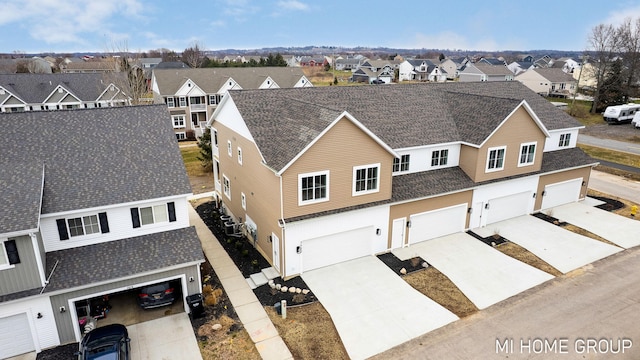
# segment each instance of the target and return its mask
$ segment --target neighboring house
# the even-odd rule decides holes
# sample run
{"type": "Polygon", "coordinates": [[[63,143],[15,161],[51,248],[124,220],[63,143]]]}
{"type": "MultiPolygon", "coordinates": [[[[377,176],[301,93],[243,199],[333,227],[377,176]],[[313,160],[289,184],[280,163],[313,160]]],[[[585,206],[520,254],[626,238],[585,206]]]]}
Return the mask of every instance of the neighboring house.
{"type": "Polygon", "coordinates": [[[561,68],[538,68],[526,71],[516,75],[515,80],[519,81],[533,91],[544,96],[568,97],[574,93],[576,89],[576,82],[571,75],[566,73],[561,68]]]}
{"type": "Polygon", "coordinates": [[[192,193],[179,150],[168,121],[164,105],[0,114],[2,141],[0,145],[0,197],[4,205],[0,211],[0,345],[0,359],[82,340],[82,332],[76,307],[91,299],[100,299],[111,294],[129,292],[134,298],[142,286],[171,280],[179,290],[185,313],[190,309],[184,297],[201,292],[200,264],[205,260],[195,229],[189,225],[187,196],[192,193]]]}
{"type": "Polygon", "coordinates": [[[496,81],[512,81],[514,78],[514,74],[504,65],[492,65],[482,62],[476,63],[467,63],[462,71],[460,71],[459,78],[459,82],[496,81]]]}
{"type": "Polygon", "coordinates": [[[371,84],[374,80],[381,80],[387,83],[391,83],[394,78],[394,71],[388,68],[384,68],[379,71],[373,71],[366,67],[361,67],[353,72],[352,77],[352,82],[360,82],[367,83],[371,84]]]}
{"type": "Polygon", "coordinates": [[[317,67],[324,66],[329,63],[326,57],[322,56],[302,56],[299,62],[300,66],[307,67],[317,67]]]}
{"type": "Polygon", "coordinates": [[[283,277],[288,278],[321,267],[406,246],[449,234],[461,232],[585,198],[591,169],[597,163],[576,146],[580,123],[517,81],[478,83],[410,84],[398,86],[334,87],[264,91],[230,91],[211,117],[215,194],[225,213],[241,224],[249,239],[283,277]]]}
{"type": "Polygon", "coordinates": [[[552,66],[553,64],[553,59],[548,55],[544,55],[544,56],[535,61],[534,62],[535,67],[538,68],[547,68],[552,66]]]}
{"type": "Polygon", "coordinates": [[[487,58],[483,57],[477,62],[480,63],[484,63],[490,65],[494,65],[498,66],[499,65],[506,66],[506,64],[504,60],[496,58],[487,58]]]}
{"type": "Polygon", "coordinates": [[[393,73],[399,66],[401,62],[394,60],[373,60],[365,59],[360,66],[360,68],[367,68],[374,72],[379,72],[383,70],[393,73]]]}
{"type": "Polygon", "coordinates": [[[507,67],[514,75],[518,75],[522,72],[526,71],[535,67],[533,62],[515,61],[507,65],[507,67]]]}
{"type": "Polygon", "coordinates": [[[586,62],[578,68],[574,70],[572,74],[573,78],[577,81],[580,88],[588,88],[595,89],[597,86],[597,79],[596,75],[597,70],[594,64],[589,62],[586,62]]]}
{"type": "Polygon", "coordinates": [[[356,58],[351,58],[353,57],[349,58],[339,58],[335,60],[335,69],[341,71],[345,70],[354,71],[360,66],[364,59],[356,58]]]}
{"type": "Polygon", "coordinates": [[[553,68],[554,67],[558,67],[556,63],[560,63],[562,64],[561,69],[566,73],[571,74],[575,71],[573,70],[579,69],[582,65],[582,60],[574,58],[570,58],[566,57],[567,58],[561,58],[557,60],[559,61],[554,62],[553,68]]]}
{"type": "Polygon", "coordinates": [[[430,60],[426,59],[409,59],[402,62],[399,66],[399,72],[398,81],[427,81],[430,73],[438,66],[430,60]]]}
{"type": "Polygon", "coordinates": [[[57,74],[8,74],[0,75],[0,112],[13,112],[86,108],[122,106],[131,104],[128,88],[128,81],[125,73],[91,73],[57,74]]]}
{"type": "Polygon", "coordinates": [[[458,70],[459,68],[457,63],[451,59],[450,58],[446,58],[442,60],[441,60],[439,64],[439,68],[440,68],[442,72],[446,74],[446,79],[449,80],[453,80],[457,79],[458,75],[458,70]]]}
{"type": "Polygon", "coordinates": [[[63,64],[61,64],[60,68],[62,73],[93,73],[116,72],[120,72],[120,58],[115,57],[103,59],[92,58],[81,62],[76,61],[63,64]]]}
{"type": "Polygon", "coordinates": [[[284,87],[309,87],[313,85],[305,76],[301,68],[293,67],[248,67],[246,68],[223,68],[173,69],[154,69],[151,82],[151,86],[155,103],[166,104],[170,113],[175,135],[178,140],[193,139],[201,136],[207,121],[228,90],[239,89],[270,89],[284,87]]]}

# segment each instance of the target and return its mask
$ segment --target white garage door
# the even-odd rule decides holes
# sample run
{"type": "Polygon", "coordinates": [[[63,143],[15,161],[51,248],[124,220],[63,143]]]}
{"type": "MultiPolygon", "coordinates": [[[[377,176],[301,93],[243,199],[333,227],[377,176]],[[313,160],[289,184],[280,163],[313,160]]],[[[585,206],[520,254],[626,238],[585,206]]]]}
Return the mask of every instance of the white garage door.
{"type": "Polygon", "coordinates": [[[302,267],[303,271],[307,271],[334,264],[353,259],[370,255],[372,254],[372,235],[375,235],[375,230],[371,227],[367,227],[302,241],[302,267]]]}
{"type": "Polygon", "coordinates": [[[466,223],[467,204],[461,204],[452,207],[416,214],[410,216],[409,243],[411,244],[455,233],[464,231],[466,223]]]}
{"type": "Polygon", "coordinates": [[[26,313],[15,315],[3,318],[0,318],[0,358],[2,359],[30,352],[35,351],[35,348],[26,313]]]}
{"type": "Polygon", "coordinates": [[[546,209],[557,206],[578,201],[579,200],[580,192],[582,185],[582,178],[579,178],[563,182],[546,185],[544,190],[544,194],[541,207],[542,209],[546,209]]]}
{"type": "Polygon", "coordinates": [[[493,223],[515,217],[528,214],[530,201],[531,201],[533,196],[531,192],[528,191],[507,196],[492,199],[487,202],[489,206],[488,211],[487,224],[493,223]]]}

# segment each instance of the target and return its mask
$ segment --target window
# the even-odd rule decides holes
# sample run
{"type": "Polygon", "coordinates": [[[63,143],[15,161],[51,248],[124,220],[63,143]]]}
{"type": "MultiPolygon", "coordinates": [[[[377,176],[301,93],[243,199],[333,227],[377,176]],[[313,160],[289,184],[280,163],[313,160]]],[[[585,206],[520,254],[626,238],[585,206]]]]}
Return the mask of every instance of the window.
{"type": "Polygon", "coordinates": [[[246,210],[246,197],[244,193],[245,192],[241,192],[241,205],[244,210],[246,210]]]}
{"type": "Polygon", "coordinates": [[[172,115],[173,127],[176,128],[184,128],[185,126],[185,115],[183,114],[181,115],[172,115]]]}
{"type": "Polygon", "coordinates": [[[213,144],[217,149],[218,145],[218,133],[216,129],[212,129],[213,136],[212,137],[213,144]]]}
{"type": "Polygon", "coordinates": [[[178,141],[183,140],[187,139],[186,138],[186,133],[184,132],[177,132],[179,133],[175,133],[176,137],[176,138],[178,141]]]}
{"type": "Polygon", "coordinates": [[[353,195],[360,195],[379,191],[379,164],[373,164],[360,167],[354,167],[353,195]]]}
{"type": "Polygon", "coordinates": [[[232,146],[231,141],[228,141],[227,144],[227,151],[229,156],[231,157],[232,155],[232,146]]]}
{"type": "Polygon", "coordinates": [[[447,165],[448,159],[448,149],[445,149],[441,150],[436,150],[432,152],[431,166],[433,167],[438,166],[442,166],[447,165]]]}
{"type": "Polygon", "coordinates": [[[328,170],[323,172],[311,173],[299,175],[299,204],[303,204],[326,201],[329,199],[329,174],[328,170]]]}
{"type": "Polygon", "coordinates": [[[239,146],[237,149],[237,154],[238,162],[241,166],[242,165],[243,159],[242,150],[239,146]]]}
{"type": "Polygon", "coordinates": [[[88,216],[67,219],[69,234],[72,237],[87,235],[101,232],[100,231],[97,215],[92,215],[88,216]]]}
{"type": "Polygon", "coordinates": [[[224,174],[223,176],[223,191],[227,198],[231,199],[230,181],[224,174]]]}
{"type": "Polygon", "coordinates": [[[490,148],[488,151],[487,167],[486,167],[488,171],[496,171],[504,169],[504,160],[506,147],[502,147],[500,148],[490,148]]]}
{"type": "Polygon", "coordinates": [[[569,133],[565,134],[561,134],[558,146],[561,147],[568,147],[570,144],[571,134],[569,133]]]}
{"type": "Polygon", "coordinates": [[[0,269],[4,269],[13,267],[12,265],[20,263],[20,260],[18,252],[17,245],[15,240],[0,239],[0,269]]]}
{"type": "Polygon", "coordinates": [[[525,144],[521,145],[520,155],[519,162],[519,166],[529,165],[533,164],[535,155],[535,150],[536,144],[534,143],[528,143],[530,144],[525,144]]]}
{"type": "Polygon", "coordinates": [[[142,226],[160,223],[173,222],[177,221],[176,217],[175,204],[173,201],[168,203],[138,208],[131,208],[132,223],[134,228],[137,228],[142,226]]]}
{"type": "Polygon", "coordinates": [[[184,97],[179,97],[179,106],[182,107],[186,107],[186,98],[184,97]]]}
{"type": "Polygon", "coordinates": [[[166,99],[167,105],[167,106],[171,108],[175,107],[174,99],[173,97],[169,97],[166,99]]]}
{"type": "Polygon", "coordinates": [[[410,155],[408,154],[405,155],[401,155],[401,157],[399,158],[395,158],[393,164],[393,172],[401,172],[408,171],[409,167],[410,155]]]}

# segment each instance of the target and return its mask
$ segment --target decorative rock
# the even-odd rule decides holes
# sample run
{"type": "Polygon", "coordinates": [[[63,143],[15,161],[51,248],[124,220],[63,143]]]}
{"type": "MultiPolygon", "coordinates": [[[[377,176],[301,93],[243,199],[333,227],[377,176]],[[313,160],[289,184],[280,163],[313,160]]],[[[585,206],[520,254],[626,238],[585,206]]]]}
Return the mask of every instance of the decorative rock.
{"type": "Polygon", "coordinates": [[[268,283],[270,286],[273,285],[275,286],[275,284],[274,280],[269,280],[268,283]]]}
{"type": "Polygon", "coordinates": [[[276,285],[277,286],[275,283],[272,283],[270,284],[269,285],[271,289],[276,289],[276,285]]]}
{"type": "Polygon", "coordinates": [[[407,270],[404,268],[403,267],[400,271],[400,272],[402,275],[406,275],[407,274],[407,270]]]}
{"type": "Polygon", "coordinates": [[[282,286],[280,289],[280,291],[284,293],[288,291],[288,287],[286,286],[282,286]]]}
{"type": "Polygon", "coordinates": [[[423,262],[422,265],[423,268],[425,268],[429,267],[429,264],[427,262],[423,262]]]}
{"type": "Polygon", "coordinates": [[[212,327],[212,328],[214,331],[218,331],[218,330],[222,329],[222,325],[218,323],[216,325],[215,323],[212,327]]]}
{"type": "Polygon", "coordinates": [[[295,291],[298,295],[299,294],[302,292],[302,289],[298,288],[297,287],[295,291]]]}
{"type": "Polygon", "coordinates": [[[276,290],[280,290],[281,288],[281,284],[276,284],[275,287],[276,290]]]}
{"type": "Polygon", "coordinates": [[[295,293],[296,292],[296,288],[294,287],[290,287],[288,291],[291,293],[295,293]]]}
{"type": "Polygon", "coordinates": [[[308,289],[303,289],[302,292],[305,296],[307,294],[311,291],[308,289]]]}

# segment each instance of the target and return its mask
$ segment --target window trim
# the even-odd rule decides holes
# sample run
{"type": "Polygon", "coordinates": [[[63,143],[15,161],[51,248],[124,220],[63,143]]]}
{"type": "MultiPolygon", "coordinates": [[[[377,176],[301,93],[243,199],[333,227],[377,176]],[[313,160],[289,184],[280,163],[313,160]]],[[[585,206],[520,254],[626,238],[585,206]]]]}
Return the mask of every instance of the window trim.
{"type": "Polygon", "coordinates": [[[240,166],[241,165],[243,164],[243,155],[241,147],[237,147],[237,160],[240,166]]]}
{"type": "Polygon", "coordinates": [[[241,192],[241,204],[242,208],[246,211],[247,204],[246,203],[246,196],[244,192],[241,192]]]}
{"type": "Polygon", "coordinates": [[[175,101],[174,97],[168,97],[166,98],[167,100],[167,106],[170,108],[175,108],[175,101]]]}
{"type": "Polygon", "coordinates": [[[185,114],[177,114],[175,115],[171,115],[172,123],[174,129],[181,129],[186,128],[185,114]],[[181,123],[183,124],[179,125],[176,125],[176,120],[180,121],[179,118],[182,118],[181,123]]]}
{"type": "Polygon", "coordinates": [[[0,271],[10,269],[15,267],[15,264],[10,264],[9,257],[6,250],[5,243],[10,240],[7,238],[0,238],[0,258],[4,259],[5,260],[4,264],[0,264],[0,271]]]}
{"type": "Polygon", "coordinates": [[[223,192],[228,199],[231,200],[231,188],[230,179],[224,174],[222,174],[222,188],[223,192]]]}
{"type": "MultiPolygon", "coordinates": [[[[320,171],[308,173],[298,174],[298,180],[297,184],[298,192],[298,205],[300,206],[319,203],[326,202],[330,200],[330,170],[323,170],[325,171],[320,171]],[[322,176],[323,174],[326,178],[325,185],[325,197],[303,200],[303,196],[302,179],[312,177],[318,176],[322,176]]],[[[314,193],[316,187],[314,182],[314,193]]]]}
{"type": "Polygon", "coordinates": [[[520,146],[520,150],[518,156],[518,167],[530,166],[535,164],[535,155],[537,146],[537,142],[530,142],[528,143],[522,143],[520,146]],[[522,162],[523,151],[526,146],[527,150],[527,162],[522,162]],[[533,147],[533,155],[532,153],[530,160],[529,157],[530,154],[529,149],[532,145],[533,147]]]}
{"type": "Polygon", "coordinates": [[[449,151],[449,149],[439,149],[437,150],[432,150],[431,155],[431,161],[430,165],[432,168],[437,167],[443,167],[448,165],[449,151]],[[443,152],[446,152],[446,157],[443,157],[443,152]],[[437,152],[437,157],[434,158],[434,154],[436,154],[437,152]],[[436,160],[437,164],[434,164],[434,160],[436,160]]]}
{"type": "Polygon", "coordinates": [[[560,136],[559,140],[558,147],[564,148],[565,147],[569,147],[571,143],[571,133],[561,133],[560,136]]]}
{"type": "Polygon", "coordinates": [[[398,158],[394,158],[393,166],[392,171],[394,173],[404,173],[409,171],[410,169],[410,154],[403,154],[398,158]],[[405,158],[406,156],[406,160],[405,162],[405,158]]]}
{"type": "Polygon", "coordinates": [[[134,207],[130,208],[131,217],[132,221],[132,226],[134,229],[137,228],[153,226],[164,225],[177,221],[175,202],[166,202],[164,203],[160,203],[144,204],[144,206],[134,207]],[[141,209],[146,209],[151,208],[153,221],[154,222],[150,223],[143,224],[142,218],[141,209]],[[155,208],[160,206],[164,206],[165,213],[166,217],[166,221],[160,221],[156,220],[156,213],[155,208]]]}
{"type": "Polygon", "coordinates": [[[179,99],[178,104],[179,102],[179,107],[187,107],[187,103],[186,98],[185,96],[180,96],[179,99]]]}
{"type": "Polygon", "coordinates": [[[380,181],[381,171],[380,173],[381,163],[370,164],[357,166],[353,166],[352,191],[352,195],[355,196],[365,195],[374,193],[378,193],[380,190],[380,181]],[[367,187],[369,180],[368,174],[368,170],[376,167],[376,184],[374,189],[357,190],[357,172],[364,169],[366,170],[366,174],[364,180],[367,187]]]}
{"type": "Polygon", "coordinates": [[[230,140],[228,140],[227,143],[227,152],[229,157],[232,157],[233,155],[232,144],[230,140]]]}
{"type": "Polygon", "coordinates": [[[485,167],[485,172],[487,173],[491,172],[495,172],[504,170],[505,165],[506,153],[506,146],[500,146],[498,147],[492,147],[487,149],[487,155],[485,167]],[[503,151],[501,167],[496,167],[490,168],[489,166],[491,158],[490,155],[492,151],[500,152],[498,151],[502,150],[503,151]]]}

